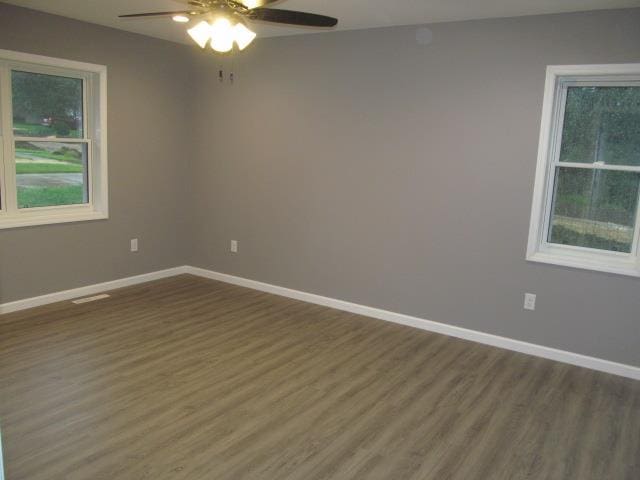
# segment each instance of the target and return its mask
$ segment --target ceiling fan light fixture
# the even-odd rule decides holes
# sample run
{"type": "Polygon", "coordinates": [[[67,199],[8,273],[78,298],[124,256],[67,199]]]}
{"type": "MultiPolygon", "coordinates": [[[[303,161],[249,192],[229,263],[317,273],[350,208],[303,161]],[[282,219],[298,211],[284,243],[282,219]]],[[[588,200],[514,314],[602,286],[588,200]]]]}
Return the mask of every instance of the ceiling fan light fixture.
{"type": "Polygon", "coordinates": [[[244,50],[256,38],[256,34],[247,25],[247,21],[259,21],[280,24],[310,27],[333,27],[339,22],[336,18],[304,12],[269,8],[269,5],[279,0],[178,0],[191,6],[188,10],[161,11],[120,15],[119,18],[170,18],[179,23],[189,23],[192,17],[199,17],[196,25],[186,30],[190,37],[203,49],[209,44],[213,50],[224,53],[232,51],[235,43],[238,50],[244,50]]]}
{"type": "Polygon", "coordinates": [[[180,14],[176,15],[175,14],[172,18],[173,21],[179,23],[188,23],[190,20],[188,16],[180,14]]]}
{"type": "Polygon", "coordinates": [[[215,51],[223,53],[228,52],[233,49],[233,43],[235,39],[235,31],[230,21],[224,17],[220,17],[210,27],[211,46],[215,51]]]}
{"type": "Polygon", "coordinates": [[[200,47],[204,49],[211,38],[211,27],[206,21],[202,21],[194,27],[188,30],[188,33],[191,37],[200,47]]]}
{"type": "Polygon", "coordinates": [[[256,33],[252,31],[243,24],[239,23],[234,26],[234,32],[235,40],[240,50],[244,50],[256,37],[256,33]]]}

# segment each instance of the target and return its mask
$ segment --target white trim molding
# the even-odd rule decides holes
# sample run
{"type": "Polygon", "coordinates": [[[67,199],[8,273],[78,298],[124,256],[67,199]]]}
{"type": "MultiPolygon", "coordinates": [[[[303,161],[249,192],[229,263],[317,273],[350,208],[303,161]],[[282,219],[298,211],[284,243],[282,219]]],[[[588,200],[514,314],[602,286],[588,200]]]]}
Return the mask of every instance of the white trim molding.
{"type": "Polygon", "coordinates": [[[13,312],[34,307],[96,294],[115,289],[182,274],[189,274],[256,290],[305,302],[328,307],[373,318],[479,343],[603,372],[633,379],[640,380],[640,366],[633,366],[535,344],[443,323],[332,298],[231,275],[192,266],[181,266],[155,272],[41,296],[0,305],[0,314],[13,312]]]}
{"type": "Polygon", "coordinates": [[[560,161],[560,154],[565,106],[568,88],[575,86],[640,86],[640,64],[611,64],[609,65],[585,65],[551,66],[547,67],[537,161],[526,259],[530,261],[639,277],[640,275],[640,215],[640,200],[636,217],[636,224],[633,232],[633,242],[630,253],[618,252],[553,243],[548,240],[553,203],[556,168],[576,168],[615,171],[640,172],[640,166],[626,165],[610,165],[598,162],[594,163],[569,163],[560,161]]]}
{"type": "Polygon", "coordinates": [[[116,289],[148,282],[178,275],[188,273],[188,267],[175,267],[169,269],[133,276],[77,288],[25,299],[2,304],[0,304],[0,314],[5,314],[45,305],[53,303],[76,299],[82,297],[93,295],[116,289]]]}
{"type": "Polygon", "coordinates": [[[195,267],[187,267],[186,273],[298,300],[407,326],[462,339],[573,365],[634,379],[640,380],[640,367],[632,366],[530,343],[455,326],[421,318],[371,307],[350,302],[278,286],[244,278],[195,267]]]}

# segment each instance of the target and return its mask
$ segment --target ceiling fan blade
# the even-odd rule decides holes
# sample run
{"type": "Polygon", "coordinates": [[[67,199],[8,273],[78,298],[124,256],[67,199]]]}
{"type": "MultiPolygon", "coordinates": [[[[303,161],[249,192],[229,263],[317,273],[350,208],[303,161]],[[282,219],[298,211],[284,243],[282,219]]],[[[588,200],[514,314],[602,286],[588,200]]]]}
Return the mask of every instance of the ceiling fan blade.
{"type": "Polygon", "coordinates": [[[174,11],[172,12],[160,12],[144,13],[134,14],[120,15],[119,18],[131,18],[150,17],[158,16],[181,15],[189,15],[195,13],[192,11],[174,11]]]}
{"type": "Polygon", "coordinates": [[[239,0],[237,1],[250,9],[254,9],[256,8],[263,7],[266,5],[280,1],[281,0],[239,0]]]}
{"type": "Polygon", "coordinates": [[[334,27],[339,21],[335,18],[321,15],[302,12],[277,9],[261,8],[257,8],[249,11],[247,15],[249,19],[269,22],[303,26],[320,27],[334,27]]]}

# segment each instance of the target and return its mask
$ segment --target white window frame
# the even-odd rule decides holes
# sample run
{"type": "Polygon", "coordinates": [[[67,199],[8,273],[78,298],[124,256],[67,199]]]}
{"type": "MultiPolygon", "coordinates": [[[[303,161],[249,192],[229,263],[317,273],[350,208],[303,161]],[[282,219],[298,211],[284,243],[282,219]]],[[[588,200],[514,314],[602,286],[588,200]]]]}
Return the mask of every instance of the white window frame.
{"type": "MultiPolygon", "coordinates": [[[[547,66],[538,155],[526,260],[537,262],[639,277],[640,273],[640,201],[639,201],[633,245],[630,253],[616,252],[566,245],[548,243],[548,234],[552,205],[555,170],[559,165],[586,168],[595,168],[600,166],[588,164],[577,164],[569,165],[559,162],[567,87],[579,85],[602,85],[613,86],[640,85],[640,64],[612,64],[608,65],[547,66]]],[[[615,166],[607,165],[607,170],[640,171],[640,167],[615,166]]]]}
{"type": "Polygon", "coordinates": [[[0,229],[14,228],[50,224],[107,219],[109,215],[108,209],[107,124],[107,70],[106,66],[73,61],[0,49],[0,229]],[[15,141],[43,141],[87,144],[88,189],[89,193],[88,203],[80,205],[72,205],[26,208],[18,209],[17,198],[14,149],[15,141]],[[18,137],[13,135],[11,76],[11,70],[16,70],[83,79],[83,111],[84,133],[82,139],[66,138],[54,138],[18,137]]]}

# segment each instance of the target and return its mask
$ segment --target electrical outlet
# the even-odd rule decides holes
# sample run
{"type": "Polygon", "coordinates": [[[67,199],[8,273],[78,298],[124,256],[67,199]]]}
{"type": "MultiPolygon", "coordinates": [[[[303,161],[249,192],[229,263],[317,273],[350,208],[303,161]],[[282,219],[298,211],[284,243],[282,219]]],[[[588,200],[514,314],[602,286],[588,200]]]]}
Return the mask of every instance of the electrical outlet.
{"type": "Polygon", "coordinates": [[[130,240],[130,251],[133,252],[138,252],[139,248],[138,243],[138,239],[136,238],[130,240]]]}
{"type": "Polygon", "coordinates": [[[238,241],[236,240],[231,240],[230,247],[230,251],[233,253],[237,253],[238,251],[238,241]]]}
{"type": "Polygon", "coordinates": [[[525,293],[524,304],[524,309],[527,310],[533,311],[535,310],[536,302],[536,295],[534,294],[529,293],[525,293]]]}

